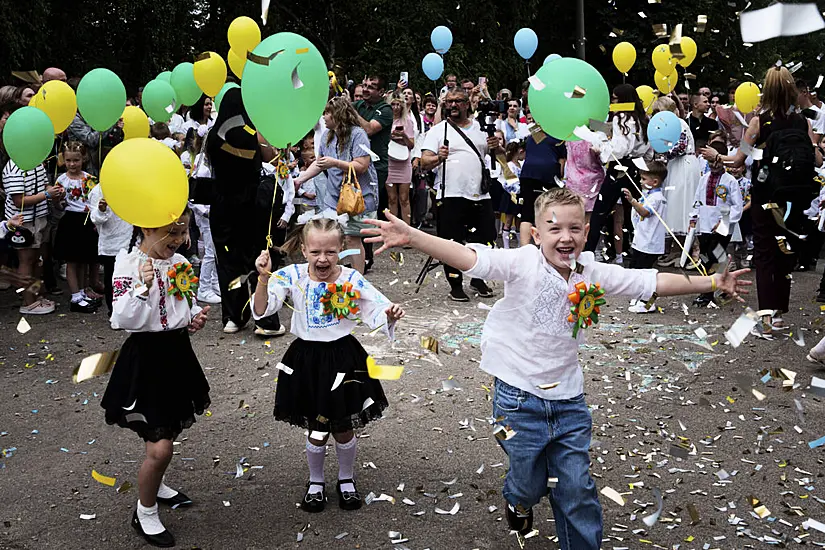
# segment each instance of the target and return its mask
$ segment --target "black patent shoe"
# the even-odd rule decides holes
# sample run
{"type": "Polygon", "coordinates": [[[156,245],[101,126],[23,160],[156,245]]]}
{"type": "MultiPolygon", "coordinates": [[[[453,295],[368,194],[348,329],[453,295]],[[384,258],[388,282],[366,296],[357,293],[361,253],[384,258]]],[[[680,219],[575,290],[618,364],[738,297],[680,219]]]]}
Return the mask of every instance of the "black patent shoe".
{"type": "Polygon", "coordinates": [[[345,479],[343,480],[338,480],[336,487],[339,501],[340,508],[346,510],[356,510],[361,508],[362,504],[362,499],[356,488],[356,490],[352,492],[340,490],[343,483],[352,483],[355,488],[355,482],[351,479],[345,479]]]}
{"type": "Polygon", "coordinates": [[[79,302],[70,302],[70,311],[80,313],[93,313],[97,311],[98,307],[93,302],[84,300],[79,302]]]}
{"type": "Polygon", "coordinates": [[[174,497],[166,498],[156,497],[157,502],[170,506],[172,509],[176,509],[179,507],[189,507],[193,505],[193,501],[191,499],[181,492],[178,492],[174,497]]]}
{"type": "Polygon", "coordinates": [[[324,510],[326,500],[325,489],[325,483],[313,482],[307,484],[307,491],[300,505],[302,509],[310,513],[317,513],[324,510]],[[310,485],[320,485],[323,490],[319,493],[309,493],[310,485]]]}
{"type": "Polygon", "coordinates": [[[151,545],[158,547],[166,548],[175,546],[175,540],[171,533],[167,530],[165,530],[159,534],[151,535],[146,534],[143,530],[137,515],[137,511],[135,509],[131,523],[134,529],[151,545]]]}
{"type": "Polygon", "coordinates": [[[521,535],[524,536],[530,533],[533,528],[533,513],[532,508],[528,511],[526,515],[520,514],[511,508],[509,504],[506,507],[506,513],[508,524],[511,530],[517,532],[521,535]]]}

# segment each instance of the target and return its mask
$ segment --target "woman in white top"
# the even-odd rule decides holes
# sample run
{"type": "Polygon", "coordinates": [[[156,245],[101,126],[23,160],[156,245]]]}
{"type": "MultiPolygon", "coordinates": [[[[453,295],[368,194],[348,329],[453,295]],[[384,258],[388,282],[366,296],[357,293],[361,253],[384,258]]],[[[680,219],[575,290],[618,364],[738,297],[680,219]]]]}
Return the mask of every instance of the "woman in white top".
{"type": "MultiPolygon", "coordinates": [[[[605,181],[601,188],[601,194],[594,207],[590,222],[590,229],[585,249],[594,252],[600,240],[602,227],[611,213],[615,211],[614,232],[621,237],[624,220],[630,220],[629,212],[630,206],[622,196],[621,188],[625,187],[630,189],[637,199],[640,195],[628,177],[638,184],[638,170],[631,160],[635,158],[653,159],[653,151],[647,138],[648,117],[634,87],[629,84],[622,84],[614,88],[611,98],[611,103],[631,103],[635,108],[631,111],[619,111],[611,114],[612,134],[611,139],[594,147],[602,162],[608,165],[605,181]],[[621,198],[624,208],[616,208],[616,204],[621,198]],[[626,208],[628,215],[624,216],[626,208]]],[[[621,263],[622,239],[612,239],[615,243],[617,263],[621,263]]],[[[627,233],[628,238],[632,240],[632,226],[627,233]]]]}
{"type": "Polygon", "coordinates": [[[208,129],[215,123],[211,118],[213,110],[213,99],[203,94],[188,111],[187,118],[182,127],[182,131],[185,135],[189,128],[199,129],[199,127],[204,126],[208,129]]]}
{"type": "Polygon", "coordinates": [[[520,106],[517,100],[513,99],[508,99],[507,118],[496,120],[496,129],[502,131],[505,137],[505,144],[523,139],[530,135],[526,124],[519,121],[520,106]]]}

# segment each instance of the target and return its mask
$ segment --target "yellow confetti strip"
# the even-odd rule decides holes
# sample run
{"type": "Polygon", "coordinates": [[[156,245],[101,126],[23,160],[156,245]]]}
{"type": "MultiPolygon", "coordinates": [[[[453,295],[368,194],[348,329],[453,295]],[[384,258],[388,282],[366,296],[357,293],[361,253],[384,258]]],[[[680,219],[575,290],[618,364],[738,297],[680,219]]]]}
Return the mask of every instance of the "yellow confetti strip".
{"type": "Polygon", "coordinates": [[[615,103],[610,105],[610,112],[630,112],[634,111],[635,107],[635,103],[629,102],[627,103],[615,103]]]}
{"type": "Polygon", "coordinates": [[[399,379],[404,369],[404,366],[399,366],[377,365],[373,357],[368,355],[367,362],[367,368],[370,378],[382,380],[395,380],[399,379]]]}
{"type": "Polygon", "coordinates": [[[116,478],[107,476],[100,474],[94,470],[92,470],[91,474],[94,479],[100,483],[112,487],[116,484],[116,478]]]}
{"type": "Polygon", "coordinates": [[[309,53],[309,48],[303,48],[299,49],[296,49],[296,54],[304,54],[309,53]]]}

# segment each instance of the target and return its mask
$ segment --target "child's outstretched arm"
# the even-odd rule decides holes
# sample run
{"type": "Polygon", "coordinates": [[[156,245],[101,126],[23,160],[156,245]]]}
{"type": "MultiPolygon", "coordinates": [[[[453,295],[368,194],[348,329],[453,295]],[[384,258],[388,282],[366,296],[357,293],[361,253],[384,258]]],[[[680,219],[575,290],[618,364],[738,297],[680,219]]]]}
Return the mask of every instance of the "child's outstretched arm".
{"type": "Polygon", "coordinates": [[[363,229],[361,234],[370,237],[364,240],[369,243],[384,243],[375,253],[377,254],[392,247],[409,245],[461,271],[469,271],[476,263],[476,252],[470,248],[454,241],[446,240],[426,233],[411,227],[388,211],[384,211],[388,221],[374,220],[369,219],[363,220],[376,227],[363,229]]]}
{"type": "Polygon", "coordinates": [[[743,269],[732,272],[729,271],[730,261],[724,271],[710,276],[694,276],[686,277],[680,274],[658,272],[657,277],[656,293],[660,296],[671,296],[712,292],[719,290],[744,303],[744,300],[741,296],[749,294],[747,287],[753,284],[751,280],[743,280],[739,278],[751,271],[747,269],[743,269]]]}

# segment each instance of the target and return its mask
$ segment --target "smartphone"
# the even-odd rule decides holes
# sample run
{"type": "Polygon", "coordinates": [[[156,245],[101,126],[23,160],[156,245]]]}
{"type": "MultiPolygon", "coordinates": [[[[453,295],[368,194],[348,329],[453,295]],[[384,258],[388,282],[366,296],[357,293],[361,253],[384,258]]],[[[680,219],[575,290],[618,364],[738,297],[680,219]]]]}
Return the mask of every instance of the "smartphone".
{"type": "Polygon", "coordinates": [[[480,76],[478,80],[478,83],[479,87],[485,86],[487,82],[487,78],[484,76],[480,76]]]}
{"type": "Polygon", "coordinates": [[[401,80],[404,84],[408,84],[409,82],[408,76],[408,72],[404,71],[400,73],[400,82],[401,80]]]}

